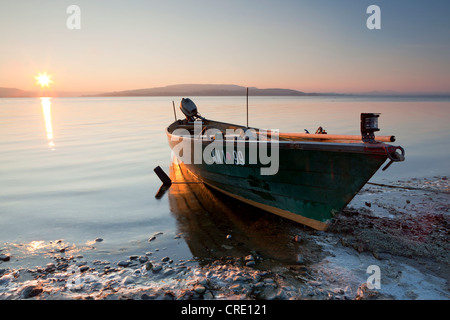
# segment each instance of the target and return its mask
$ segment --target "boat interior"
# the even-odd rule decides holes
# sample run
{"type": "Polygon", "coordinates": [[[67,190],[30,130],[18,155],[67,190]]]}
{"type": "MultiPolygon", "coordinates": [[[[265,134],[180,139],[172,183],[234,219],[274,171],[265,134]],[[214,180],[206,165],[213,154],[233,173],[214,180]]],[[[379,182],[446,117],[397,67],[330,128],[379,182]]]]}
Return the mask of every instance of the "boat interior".
{"type": "MultiPolygon", "coordinates": [[[[169,133],[192,138],[199,138],[203,140],[210,141],[217,139],[232,140],[255,140],[257,139],[261,141],[269,140],[274,131],[243,126],[215,121],[209,120],[203,118],[192,121],[186,119],[182,120],[178,120],[170,125],[167,129],[169,133]],[[185,129],[178,132],[181,134],[173,133],[177,129],[185,129]]],[[[363,143],[362,135],[341,135],[329,134],[319,127],[315,134],[305,133],[288,133],[276,132],[280,141],[291,141],[318,142],[341,143],[363,143]]],[[[395,141],[395,136],[377,136],[374,140],[378,142],[391,142],[395,141]]]]}

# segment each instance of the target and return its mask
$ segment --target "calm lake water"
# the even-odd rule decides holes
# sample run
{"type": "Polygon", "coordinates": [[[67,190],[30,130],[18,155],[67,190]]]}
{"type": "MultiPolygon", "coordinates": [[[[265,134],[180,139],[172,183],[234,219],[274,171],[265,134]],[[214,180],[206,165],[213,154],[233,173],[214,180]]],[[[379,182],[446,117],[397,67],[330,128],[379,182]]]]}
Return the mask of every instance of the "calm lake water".
{"type": "MultiPolygon", "coordinates": [[[[158,165],[170,173],[171,155],[164,129],[173,120],[172,99],[179,106],[180,97],[126,97],[122,98],[58,98],[44,99],[34,98],[0,99],[0,245],[24,245],[38,241],[53,241],[59,239],[78,245],[88,244],[98,237],[104,239],[96,253],[110,254],[120,252],[131,252],[134,247],[145,249],[152,234],[161,231],[168,241],[185,228],[173,205],[174,193],[159,200],[154,197],[161,183],[152,170],[158,165]]],[[[290,132],[308,130],[313,133],[320,125],[331,134],[359,134],[360,112],[381,112],[378,135],[395,135],[398,140],[392,144],[403,146],[406,152],[406,162],[393,164],[386,172],[378,171],[371,182],[394,183],[400,179],[450,175],[450,100],[311,97],[250,97],[249,126],[290,132]]],[[[245,97],[191,97],[204,117],[226,122],[246,124],[245,97]]],[[[192,246],[179,239],[179,256],[191,257],[192,246]]],[[[199,207],[192,208],[187,204],[183,210],[198,213],[207,209],[199,207]]],[[[178,118],[182,114],[177,106],[178,118]]]]}

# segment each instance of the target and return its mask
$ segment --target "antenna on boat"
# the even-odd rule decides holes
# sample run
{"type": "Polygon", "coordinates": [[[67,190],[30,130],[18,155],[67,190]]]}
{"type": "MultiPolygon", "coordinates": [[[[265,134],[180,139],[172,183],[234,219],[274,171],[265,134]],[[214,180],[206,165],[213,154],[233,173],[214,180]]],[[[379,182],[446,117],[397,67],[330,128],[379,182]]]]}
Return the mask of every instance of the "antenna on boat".
{"type": "Polygon", "coordinates": [[[247,129],[248,127],[248,88],[247,86],[246,93],[246,108],[247,124],[247,129]]]}
{"type": "Polygon", "coordinates": [[[173,105],[173,109],[175,120],[176,122],[177,120],[177,119],[175,107],[174,101],[172,101],[173,105]]]}

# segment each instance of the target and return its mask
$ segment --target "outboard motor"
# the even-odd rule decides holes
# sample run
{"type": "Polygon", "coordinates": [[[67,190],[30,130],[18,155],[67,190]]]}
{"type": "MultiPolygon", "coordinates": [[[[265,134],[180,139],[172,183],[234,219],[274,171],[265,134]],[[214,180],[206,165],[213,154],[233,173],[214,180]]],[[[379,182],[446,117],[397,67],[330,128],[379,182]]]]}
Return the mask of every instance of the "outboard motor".
{"type": "Polygon", "coordinates": [[[180,108],[183,113],[186,117],[187,122],[188,121],[195,121],[195,117],[196,118],[204,119],[205,118],[201,117],[197,110],[197,108],[195,104],[191,99],[187,98],[182,98],[180,106],[180,108]]]}

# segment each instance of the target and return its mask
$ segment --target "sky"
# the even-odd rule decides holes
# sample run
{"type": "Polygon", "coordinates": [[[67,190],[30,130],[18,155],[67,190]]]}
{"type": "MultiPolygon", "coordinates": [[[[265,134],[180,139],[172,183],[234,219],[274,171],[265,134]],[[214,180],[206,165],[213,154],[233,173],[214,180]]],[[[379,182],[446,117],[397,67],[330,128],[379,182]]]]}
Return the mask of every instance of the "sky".
{"type": "Polygon", "coordinates": [[[37,90],[35,76],[42,71],[52,75],[52,89],[58,91],[106,92],[193,83],[230,84],[262,88],[286,88],[309,92],[325,92],[352,93],[390,90],[402,92],[450,93],[450,0],[415,1],[411,0],[292,0],[160,0],[156,1],[74,0],[67,1],[35,0],[0,0],[0,87],[17,88],[30,91],[37,90]],[[381,29],[368,29],[366,21],[372,15],[366,12],[369,5],[376,5],[381,9],[380,20],[381,29]],[[69,29],[66,22],[72,16],[66,12],[70,4],[80,7],[80,29],[69,29]]]}

